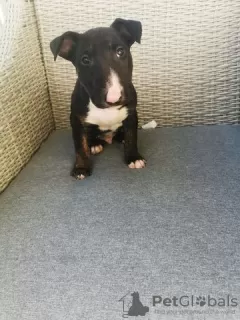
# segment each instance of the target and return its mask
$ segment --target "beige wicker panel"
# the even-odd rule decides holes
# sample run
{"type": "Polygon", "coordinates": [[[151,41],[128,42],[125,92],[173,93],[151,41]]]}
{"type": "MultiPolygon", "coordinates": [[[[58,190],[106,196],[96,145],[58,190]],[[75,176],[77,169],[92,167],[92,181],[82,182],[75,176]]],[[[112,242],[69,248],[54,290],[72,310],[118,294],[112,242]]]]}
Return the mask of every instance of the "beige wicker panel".
{"type": "Polygon", "coordinates": [[[150,0],[146,1],[142,0],[129,1],[125,0],[89,0],[84,2],[77,0],[35,0],[40,27],[51,97],[57,128],[65,127],[69,124],[68,120],[70,97],[75,81],[75,72],[71,64],[60,58],[55,62],[49,49],[49,42],[64,31],[71,30],[82,32],[89,28],[97,26],[107,26],[117,17],[139,19],[143,25],[143,36],[141,45],[134,45],[133,49],[134,63],[134,80],[139,96],[139,106],[140,124],[149,120],[155,119],[159,126],[225,123],[236,123],[239,115],[240,47],[240,0],[234,0],[150,0]]]}
{"type": "Polygon", "coordinates": [[[47,87],[47,83],[41,56],[36,23],[34,16],[33,3],[20,0],[15,2],[9,1],[2,1],[1,4],[0,36],[1,40],[0,47],[0,152],[0,192],[4,189],[11,180],[21,169],[53,128],[53,119],[47,87]]]}

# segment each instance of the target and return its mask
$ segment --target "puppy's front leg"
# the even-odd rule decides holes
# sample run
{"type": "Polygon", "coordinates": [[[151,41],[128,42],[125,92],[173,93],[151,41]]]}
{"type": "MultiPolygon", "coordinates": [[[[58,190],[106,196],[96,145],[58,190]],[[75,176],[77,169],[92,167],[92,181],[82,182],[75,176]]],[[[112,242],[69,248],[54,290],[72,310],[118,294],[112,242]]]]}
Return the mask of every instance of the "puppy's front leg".
{"type": "Polygon", "coordinates": [[[81,180],[90,175],[92,170],[91,166],[90,157],[90,151],[88,143],[88,137],[83,125],[80,120],[77,116],[71,114],[70,118],[72,129],[72,135],[74,143],[75,148],[76,158],[71,174],[74,177],[81,180]]]}
{"type": "Polygon", "coordinates": [[[146,164],[146,160],[139,154],[137,144],[137,137],[138,123],[137,112],[133,110],[123,122],[124,136],[125,143],[124,144],[124,151],[125,161],[127,164],[129,168],[144,168],[146,164]]]}

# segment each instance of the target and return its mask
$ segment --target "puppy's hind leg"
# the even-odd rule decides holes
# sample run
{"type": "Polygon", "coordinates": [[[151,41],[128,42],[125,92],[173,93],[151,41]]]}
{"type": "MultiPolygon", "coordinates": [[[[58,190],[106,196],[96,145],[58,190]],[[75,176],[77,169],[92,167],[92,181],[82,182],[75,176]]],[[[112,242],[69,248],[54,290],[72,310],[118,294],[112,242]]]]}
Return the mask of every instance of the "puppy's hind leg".
{"type": "Polygon", "coordinates": [[[124,143],[124,131],[123,127],[120,127],[116,132],[113,138],[113,140],[120,143],[124,143]]]}

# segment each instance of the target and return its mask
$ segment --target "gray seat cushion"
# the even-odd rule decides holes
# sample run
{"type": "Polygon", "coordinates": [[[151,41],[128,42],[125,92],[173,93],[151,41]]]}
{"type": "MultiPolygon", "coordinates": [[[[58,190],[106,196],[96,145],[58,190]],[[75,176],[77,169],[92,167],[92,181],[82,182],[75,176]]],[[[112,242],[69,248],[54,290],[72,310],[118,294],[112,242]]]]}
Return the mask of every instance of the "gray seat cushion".
{"type": "MultiPolygon", "coordinates": [[[[139,132],[139,149],[148,161],[146,168],[141,170],[129,170],[123,162],[122,144],[107,146],[102,154],[94,157],[95,168],[92,176],[84,181],[77,181],[69,176],[74,154],[70,131],[58,131],[53,133],[18,176],[1,196],[0,233],[0,319],[13,320],[122,319],[122,302],[117,301],[127,293],[137,291],[144,306],[149,306],[149,311],[144,319],[205,319],[196,312],[202,307],[176,308],[172,310],[193,310],[195,314],[176,315],[162,314],[172,308],[161,306],[153,307],[151,299],[154,294],[169,297],[185,295],[240,296],[240,256],[239,241],[240,219],[240,126],[222,126],[211,126],[159,129],[139,132]]],[[[219,308],[230,312],[227,316],[223,314],[206,315],[206,319],[239,319],[239,308],[219,308]]]]}

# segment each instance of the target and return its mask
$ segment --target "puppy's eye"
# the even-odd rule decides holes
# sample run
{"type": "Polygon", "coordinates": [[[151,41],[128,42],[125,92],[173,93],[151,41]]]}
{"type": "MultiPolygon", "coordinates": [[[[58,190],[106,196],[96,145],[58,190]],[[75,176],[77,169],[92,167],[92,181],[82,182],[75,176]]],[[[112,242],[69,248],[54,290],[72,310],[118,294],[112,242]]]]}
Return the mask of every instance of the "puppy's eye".
{"type": "Polygon", "coordinates": [[[84,55],[81,59],[81,63],[86,66],[91,64],[91,61],[87,55],[84,55]]]}
{"type": "Polygon", "coordinates": [[[124,56],[125,52],[124,48],[122,47],[117,47],[116,52],[117,57],[119,57],[119,58],[124,56]]]}

